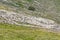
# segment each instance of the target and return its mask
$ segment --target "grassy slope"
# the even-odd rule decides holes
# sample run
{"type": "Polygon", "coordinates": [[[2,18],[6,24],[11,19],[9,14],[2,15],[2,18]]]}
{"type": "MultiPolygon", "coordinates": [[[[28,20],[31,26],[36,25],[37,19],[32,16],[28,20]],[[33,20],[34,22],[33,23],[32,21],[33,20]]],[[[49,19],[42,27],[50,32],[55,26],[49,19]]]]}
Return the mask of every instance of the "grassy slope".
{"type": "MultiPolygon", "coordinates": [[[[30,28],[23,26],[19,26],[7,24],[0,24],[0,40],[60,40],[60,35],[59,35],[55,33],[48,32],[44,32],[44,29],[43,31],[40,29],[30,28]]],[[[8,10],[8,8],[4,6],[0,6],[0,9],[4,9],[8,10]]],[[[46,14],[49,16],[43,16],[47,18],[48,17],[49,19],[49,17],[53,18],[52,15],[46,14]]],[[[21,7],[25,5],[23,5],[18,3],[15,4],[22,5],[21,7]]],[[[59,7],[60,9],[59,5],[57,8],[59,9],[58,12],[60,10],[59,7]]],[[[35,13],[32,15],[36,15],[38,12],[35,14],[35,13]]],[[[29,13],[27,11],[29,10],[27,10],[26,13],[29,13]]],[[[27,1],[32,2],[30,0],[27,1]]],[[[57,3],[59,2],[58,0],[57,3]]],[[[14,4],[13,6],[15,6],[14,4]]],[[[57,4],[56,3],[56,5],[57,5],[57,4]]],[[[20,6],[19,5],[19,7],[20,7],[20,6]]],[[[39,14],[39,16],[40,16],[40,15],[39,14]]],[[[58,21],[58,20],[57,19],[57,21],[58,21]]]]}
{"type": "Polygon", "coordinates": [[[0,40],[60,40],[60,35],[59,35],[55,33],[48,32],[44,32],[44,31],[40,29],[32,28],[21,26],[12,25],[8,24],[0,24],[0,40]]]}

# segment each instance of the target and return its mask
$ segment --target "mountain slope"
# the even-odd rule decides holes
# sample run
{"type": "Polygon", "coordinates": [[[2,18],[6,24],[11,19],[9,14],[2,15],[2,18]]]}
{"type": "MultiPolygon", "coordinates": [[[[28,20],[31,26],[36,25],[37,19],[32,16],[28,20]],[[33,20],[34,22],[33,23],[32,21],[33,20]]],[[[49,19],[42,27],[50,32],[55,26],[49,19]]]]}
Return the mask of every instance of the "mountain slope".
{"type": "Polygon", "coordinates": [[[41,29],[33,28],[25,26],[20,26],[7,24],[1,24],[0,22],[0,40],[60,40],[60,34],[58,33],[47,32],[47,29],[45,32],[45,29],[41,29]]]}
{"type": "Polygon", "coordinates": [[[0,0],[0,40],[60,40],[60,18],[59,20],[60,16],[60,0],[0,0]]]}
{"type": "Polygon", "coordinates": [[[29,25],[40,26],[38,27],[42,26],[42,28],[55,28],[59,30],[60,30],[60,28],[59,21],[60,23],[59,17],[60,19],[59,14],[60,12],[58,10],[60,9],[56,9],[60,7],[56,5],[60,3],[58,2],[59,0],[58,1],[54,0],[0,0],[0,22],[6,23],[19,25],[23,24],[26,25],[24,24],[28,25],[27,24],[29,25]]]}

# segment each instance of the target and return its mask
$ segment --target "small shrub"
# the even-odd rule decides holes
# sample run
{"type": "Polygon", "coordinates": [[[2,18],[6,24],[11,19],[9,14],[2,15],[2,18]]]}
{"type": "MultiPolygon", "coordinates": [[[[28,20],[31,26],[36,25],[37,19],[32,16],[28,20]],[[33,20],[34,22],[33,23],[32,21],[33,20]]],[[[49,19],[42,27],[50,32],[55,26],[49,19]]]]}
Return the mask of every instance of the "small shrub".
{"type": "Polygon", "coordinates": [[[31,6],[28,8],[28,10],[35,11],[35,8],[31,6]]]}

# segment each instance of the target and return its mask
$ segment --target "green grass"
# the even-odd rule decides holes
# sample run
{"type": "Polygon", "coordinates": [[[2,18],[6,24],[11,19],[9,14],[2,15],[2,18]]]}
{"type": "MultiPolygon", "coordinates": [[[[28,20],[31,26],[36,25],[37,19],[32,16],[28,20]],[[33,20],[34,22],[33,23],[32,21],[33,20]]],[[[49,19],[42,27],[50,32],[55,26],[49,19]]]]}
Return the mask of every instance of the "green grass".
{"type": "Polygon", "coordinates": [[[60,35],[56,33],[49,32],[43,31],[45,30],[35,28],[31,28],[24,26],[20,26],[8,24],[2,24],[1,22],[0,27],[0,40],[60,40],[60,35]]]}

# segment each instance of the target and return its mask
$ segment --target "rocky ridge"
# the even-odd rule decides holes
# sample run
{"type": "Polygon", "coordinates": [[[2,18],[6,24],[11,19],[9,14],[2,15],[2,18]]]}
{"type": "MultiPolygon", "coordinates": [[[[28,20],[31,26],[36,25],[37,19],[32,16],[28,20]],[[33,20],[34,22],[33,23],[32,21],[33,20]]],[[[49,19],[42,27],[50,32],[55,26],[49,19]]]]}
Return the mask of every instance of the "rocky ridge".
{"type": "Polygon", "coordinates": [[[2,22],[12,24],[21,25],[21,23],[24,24],[33,25],[42,26],[42,28],[49,28],[47,29],[52,28],[58,27],[60,26],[56,23],[55,22],[55,21],[48,19],[40,17],[35,17],[30,15],[20,14],[22,13],[17,13],[10,11],[4,10],[0,10],[0,22],[2,22]]]}

